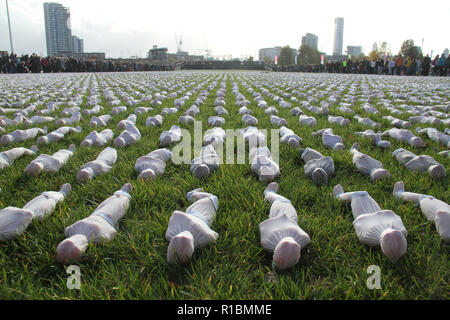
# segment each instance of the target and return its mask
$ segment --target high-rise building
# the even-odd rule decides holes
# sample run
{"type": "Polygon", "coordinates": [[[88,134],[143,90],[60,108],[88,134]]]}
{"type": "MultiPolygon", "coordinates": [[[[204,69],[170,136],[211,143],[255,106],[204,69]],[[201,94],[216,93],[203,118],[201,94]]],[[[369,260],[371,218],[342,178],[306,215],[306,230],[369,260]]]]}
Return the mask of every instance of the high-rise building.
{"type": "MultiPolygon", "coordinates": [[[[275,62],[275,57],[280,57],[281,49],[283,48],[280,46],[276,46],[278,47],[268,48],[264,48],[259,50],[259,61],[264,61],[266,57],[267,59],[273,63],[275,62]]],[[[294,57],[298,54],[298,50],[293,48],[291,48],[292,52],[292,56],[294,57]]]]}
{"type": "Polygon", "coordinates": [[[70,9],[62,6],[60,3],[48,2],[44,4],[44,12],[46,36],[47,50],[48,56],[71,55],[73,52],[73,43],[70,18],[70,9]]]}
{"type": "Polygon", "coordinates": [[[336,19],[335,17],[334,30],[334,38],[333,55],[342,55],[343,45],[343,36],[344,22],[344,18],[342,17],[337,17],[336,19]]]}
{"type": "Polygon", "coordinates": [[[362,52],[362,46],[347,46],[347,54],[352,56],[358,58],[362,52]]]}
{"type": "Polygon", "coordinates": [[[84,44],[83,39],[79,38],[76,36],[72,36],[73,44],[73,53],[84,53],[84,44]]]}
{"type": "Polygon", "coordinates": [[[318,47],[318,36],[315,35],[310,33],[307,33],[306,35],[302,37],[302,41],[301,44],[303,45],[307,45],[316,49],[317,51],[318,47]]]}

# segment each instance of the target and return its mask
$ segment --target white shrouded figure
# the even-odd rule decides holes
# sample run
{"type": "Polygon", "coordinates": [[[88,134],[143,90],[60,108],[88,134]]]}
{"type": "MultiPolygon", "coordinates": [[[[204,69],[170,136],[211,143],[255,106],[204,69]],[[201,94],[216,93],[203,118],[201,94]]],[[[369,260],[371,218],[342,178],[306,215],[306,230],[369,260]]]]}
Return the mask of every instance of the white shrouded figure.
{"type": "Polygon", "coordinates": [[[382,133],[385,136],[389,136],[397,140],[405,143],[405,142],[414,147],[421,147],[425,146],[424,142],[423,141],[420,137],[415,136],[411,131],[404,129],[392,128],[382,133]]]}
{"type": "Polygon", "coordinates": [[[369,129],[362,132],[355,132],[355,134],[364,137],[362,138],[370,139],[373,144],[380,148],[387,149],[391,148],[391,144],[389,141],[383,140],[381,139],[382,135],[382,131],[378,131],[376,134],[373,130],[369,129]]]}
{"type": "Polygon", "coordinates": [[[365,175],[369,175],[371,180],[374,181],[389,178],[390,174],[387,170],[383,168],[383,164],[379,161],[373,158],[368,155],[363,153],[358,150],[359,145],[360,144],[356,143],[351,147],[350,151],[353,155],[352,161],[356,166],[359,172],[365,175]]]}
{"type": "Polygon", "coordinates": [[[85,146],[89,147],[93,145],[96,146],[103,146],[113,139],[114,135],[113,131],[110,129],[106,129],[100,132],[100,133],[95,130],[90,133],[86,137],[80,144],[81,146],[85,146]]]}
{"type": "Polygon", "coordinates": [[[415,171],[424,172],[428,171],[431,177],[435,178],[442,178],[446,176],[446,170],[444,166],[436,161],[431,156],[427,155],[417,155],[409,151],[401,148],[395,150],[392,154],[400,163],[410,170],[415,171]]]}
{"type": "Polygon", "coordinates": [[[350,120],[345,118],[341,116],[333,116],[329,115],[328,118],[328,122],[332,124],[337,124],[341,126],[348,125],[350,122],[350,120]]]}
{"type": "Polygon", "coordinates": [[[206,145],[213,144],[214,148],[219,145],[224,143],[226,137],[226,133],[224,129],[220,127],[215,127],[211,129],[210,129],[205,132],[204,139],[204,145],[206,145]]]}
{"type": "Polygon", "coordinates": [[[312,133],[314,134],[312,135],[318,136],[322,135],[322,141],[324,145],[325,146],[334,150],[344,150],[345,148],[342,137],[337,135],[333,135],[333,130],[330,128],[324,128],[326,129],[322,129],[312,133]]]}
{"type": "Polygon", "coordinates": [[[38,219],[40,220],[46,217],[52,213],[58,203],[63,201],[64,199],[71,190],[70,184],[66,183],[61,188],[59,192],[52,191],[44,192],[42,194],[28,202],[22,209],[14,207],[8,207],[0,210],[0,240],[12,240],[18,235],[24,232],[33,219],[38,219]]]}
{"type": "Polygon", "coordinates": [[[366,125],[364,126],[369,126],[373,128],[378,127],[376,128],[381,128],[381,123],[378,123],[374,121],[369,118],[363,118],[357,115],[356,114],[353,118],[357,120],[359,124],[366,125]]]}
{"type": "Polygon", "coordinates": [[[0,117],[0,125],[5,127],[17,125],[24,123],[24,122],[27,118],[22,114],[19,114],[19,113],[15,115],[14,119],[10,119],[6,118],[2,119],[0,117]]]}
{"type": "Polygon", "coordinates": [[[82,120],[82,117],[80,112],[76,112],[69,118],[63,118],[56,121],[56,124],[60,126],[65,125],[73,124],[78,123],[82,120]]]}
{"type": "Polygon", "coordinates": [[[280,175],[280,171],[279,166],[275,161],[273,161],[271,153],[267,146],[263,147],[252,147],[249,151],[249,156],[251,163],[251,170],[258,175],[260,181],[267,182],[271,182],[280,175]]]}
{"type": "Polygon", "coordinates": [[[450,242],[450,205],[442,201],[437,199],[430,195],[418,194],[420,193],[405,192],[405,187],[403,181],[398,181],[394,186],[393,193],[396,199],[399,199],[403,201],[407,201],[414,202],[416,206],[419,205],[423,213],[427,219],[434,222],[437,230],[442,240],[446,242],[450,242]]]}
{"type": "Polygon", "coordinates": [[[79,260],[91,241],[94,243],[108,241],[112,240],[117,233],[115,227],[120,219],[124,216],[129,206],[131,195],[132,185],[128,183],[123,185],[121,189],[117,191],[110,197],[102,202],[91,215],[73,224],[65,229],[65,236],[69,238],[62,241],[57,247],[57,261],[63,263],[75,262],[79,260]]]}
{"type": "Polygon", "coordinates": [[[244,114],[243,114],[242,118],[242,122],[247,126],[253,126],[258,124],[258,122],[257,118],[253,116],[248,113],[244,114]]]}
{"type": "Polygon", "coordinates": [[[64,126],[66,127],[61,127],[56,130],[55,130],[44,136],[41,136],[37,138],[36,142],[38,145],[42,144],[46,144],[56,142],[64,138],[66,134],[71,133],[80,133],[83,129],[79,126],[75,127],[77,128],[72,127],[68,127],[64,126]]]}
{"type": "Polygon", "coordinates": [[[114,140],[114,145],[117,147],[122,147],[130,145],[135,143],[141,139],[141,134],[137,127],[133,124],[132,123],[128,123],[125,127],[125,131],[121,132],[121,134],[115,139],[114,140]]]}
{"type": "Polygon", "coordinates": [[[208,125],[211,126],[215,127],[217,126],[221,126],[225,124],[225,119],[222,117],[214,116],[210,116],[208,119],[208,125]]]}
{"type": "Polygon", "coordinates": [[[416,132],[420,134],[427,134],[430,139],[443,145],[447,147],[448,148],[450,148],[450,135],[441,132],[435,128],[426,128],[422,129],[420,128],[416,128],[416,132]]]}
{"type": "Polygon", "coordinates": [[[75,149],[75,145],[71,144],[67,150],[65,149],[60,150],[52,155],[42,154],[32,161],[25,169],[25,173],[29,175],[35,176],[39,175],[42,171],[47,172],[52,172],[52,173],[56,172],[65,164],[66,164],[70,157],[73,156],[75,149]]]}
{"type": "Polygon", "coordinates": [[[161,126],[163,122],[163,117],[160,115],[156,115],[152,117],[148,117],[146,120],[146,124],[144,124],[148,127],[154,127],[161,126]]]}
{"type": "Polygon", "coordinates": [[[289,200],[282,196],[277,194],[278,186],[277,182],[271,182],[264,192],[265,200],[272,203],[268,219],[262,222],[259,226],[261,237],[261,243],[264,248],[273,253],[273,264],[282,270],[290,268],[296,265],[300,259],[301,249],[311,242],[309,235],[300,228],[297,223],[298,216],[296,211],[289,200]]]}
{"type": "Polygon", "coordinates": [[[214,220],[219,207],[218,198],[214,195],[205,192],[200,188],[191,191],[187,193],[187,198],[193,204],[186,209],[186,212],[178,211],[174,211],[169,221],[168,228],[166,232],[166,239],[170,242],[167,253],[167,259],[169,263],[174,263],[179,262],[184,263],[190,260],[196,248],[201,248],[216,241],[219,235],[210,228],[211,225],[214,220]]]}
{"type": "Polygon", "coordinates": [[[105,107],[98,105],[96,105],[90,109],[83,109],[83,111],[82,111],[84,115],[89,116],[91,115],[100,113],[104,108],[105,107]]]}
{"type": "Polygon", "coordinates": [[[34,128],[23,130],[16,130],[8,134],[2,136],[0,140],[0,144],[3,145],[9,144],[15,142],[22,142],[29,139],[33,139],[39,134],[47,134],[47,128],[46,125],[43,129],[39,128],[34,128]]]}
{"type": "Polygon", "coordinates": [[[107,125],[111,118],[111,115],[107,114],[108,115],[94,116],[90,119],[89,125],[93,127],[103,127],[107,125]]]}
{"type": "Polygon", "coordinates": [[[305,163],[304,169],[305,175],[311,177],[314,183],[320,185],[327,185],[329,178],[335,171],[333,159],[329,156],[325,157],[319,152],[308,147],[301,150],[301,157],[305,163]]]}
{"type": "Polygon", "coordinates": [[[281,126],[285,126],[287,125],[287,121],[283,118],[281,118],[275,115],[271,115],[271,119],[270,121],[272,125],[280,127],[281,126]]]}
{"type": "Polygon", "coordinates": [[[33,125],[40,124],[44,123],[51,122],[55,121],[55,118],[51,117],[41,116],[34,116],[29,119],[25,119],[24,122],[27,125],[33,125]]]}
{"type": "Polygon", "coordinates": [[[240,132],[245,142],[253,143],[259,145],[264,145],[266,141],[266,138],[264,134],[255,127],[251,126],[249,126],[249,127],[241,129],[240,132]]]}
{"type": "Polygon", "coordinates": [[[165,148],[159,149],[153,151],[148,154],[137,159],[134,169],[139,173],[138,179],[148,180],[150,179],[155,180],[156,176],[164,173],[165,171],[167,161],[171,159],[172,155],[171,151],[165,148]]]}
{"type": "Polygon", "coordinates": [[[117,159],[117,151],[113,148],[107,147],[101,152],[95,160],[89,162],[81,167],[77,174],[77,181],[81,181],[92,180],[96,176],[110,171],[115,163],[117,159]]]}
{"type": "Polygon", "coordinates": [[[317,121],[314,117],[308,116],[301,114],[299,117],[299,122],[300,120],[301,125],[306,126],[311,126],[311,127],[316,125],[317,121]]]}
{"type": "Polygon", "coordinates": [[[292,147],[297,148],[298,148],[302,140],[299,136],[295,134],[292,130],[284,126],[282,126],[279,131],[280,137],[281,142],[286,143],[292,147]]]}
{"type": "Polygon", "coordinates": [[[392,125],[398,128],[409,128],[411,127],[411,123],[409,121],[405,121],[391,116],[383,116],[383,119],[385,119],[391,123],[391,125],[392,125]]]}
{"type": "Polygon", "coordinates": [[[213,144],[208,144],[207,146],[203,147],[201,151],[200,150],[200,155],[192,160],[190,170],[193,174],[195,176],[200,179],[206,178],[210,175],[212,171],[219,169],[219,156],[214,148],[213,144]]]}
{"type": "Polygon", "coordinates": [[[136,123],[137,118],[136,114],[131,114],[126,118],[128,119],[121,120],[118,124],[116,128],[119,129],[125,129],[128,124],[130,124],[135,125],[136,123]]]}
{"type": "Polygon", "coordinates": [[[179,126],[173,125],[170,129],[169,131],[163,131],[160,136],[159,141],[160,146],[162,147],[166,147],[172,144],[172,143],[180,141],[182,136],[181,129],[179,126]]]}
{"type": "Polygon", "coordinates": [[[115,106],[117,107],[113,107],[111,111],[111,115],[116,115],[120,113],[126,112],[127,111],[127,107],[125,106],[115,106]]]}
{"type": "Polygon", "coordinates": [[[183,115],[185,116],[180,116],[178,120],[179,123],[182,124],[186,125],[194,123],[195,119],[192,116],[188,115],[183,115]]]}
{"type": "Polygon", "coordinates": [[[4,151],[0,153],[0,170],[5,168],[9,166],[17,159],[23,156],[35,155],[39,149],[34,145],[29,149],[23,147],[19,147],[4,151]]]}
{"type": "Polygon", "coordinates": [[[339,200],[345,202],[351,202],[352,213],[354,218],[353,224],[357,236],[360,242],[366,245],[376,247],[380,246],[383,252],[391,261],[395,262],[407,252],[407,231],[400,216],[396,215],[392,210],[382,210],[375,200],[365,191],[349,192],[345,193],[340,183],[333,188],[333,195],[339,200]]]}
{"type": "Polygon", "coordinates": [[[135,109],[134,112],[137,115],[143,114],[145,113],[149,113],[147,112],[152,111],[155,109],[151,107],[139,107],[135,109]]]}
{"type": "Polygon", "coordinates": [[[230,114],[229,113],[226,109],[221,106],[219,106],[214,108],[215,111],[217,116],[226,115],[230,114]]]}

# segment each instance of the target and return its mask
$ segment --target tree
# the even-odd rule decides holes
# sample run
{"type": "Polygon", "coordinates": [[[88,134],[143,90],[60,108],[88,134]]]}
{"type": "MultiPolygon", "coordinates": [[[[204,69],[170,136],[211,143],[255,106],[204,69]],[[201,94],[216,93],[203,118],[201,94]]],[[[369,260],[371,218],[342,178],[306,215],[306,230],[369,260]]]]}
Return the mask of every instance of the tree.
{"type": "Polygon", "coordinates": [[[253,62],[254,60],[253,56],[249,56],[251,57],[248,57],[247,61],[249,62],[253,62]]]}
{"type": "Polygon", "coordinates": [[[278,58],[278,65],[283,66],[287,65],[294,64],[294,58],[292,50],[289,45],[288,45],[281,48],[280,55],[278,58]]]}
{"type": "Polygon", "coordinates": [[[415,40],[409,39],[407,40],[406,40],[402,43],[401,48],[399,53],[403,56],[406,57],[410,57],[413,59],[415,59],[416,58],[418,54],[418,50],[416,46],[415,48],[414,41],[415,40]]]}
{"type": "Polygon", "coordinates": [[[371,51],[369,54],[369,60],[373,61],[374,60],[378,60],[380,56],[380,53],[376,51],[371,51]]]}
{"type": "Polygon", "coordinates": [[[274,64],[274,59],[273,61],[270,57],[266,56],[263,58],[263,61],[268,64],[274,64]]]}
{"type": "Polygon", "coordinates": [[[299,64],[319,64],[321,60],[321,56],[320,52],[316,49],[307,45],[302,45],[299,50],[298,61],[299,59],[299,64]]]}

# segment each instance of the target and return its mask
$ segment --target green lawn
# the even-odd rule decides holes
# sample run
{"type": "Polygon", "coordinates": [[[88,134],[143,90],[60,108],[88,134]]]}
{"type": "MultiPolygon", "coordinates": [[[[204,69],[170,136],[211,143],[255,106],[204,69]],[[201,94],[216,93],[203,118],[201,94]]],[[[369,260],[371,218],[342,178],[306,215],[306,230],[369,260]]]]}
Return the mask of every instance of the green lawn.
{"type": "MultiPolygon", "coordinates": [[[[429,175],[407,171],[390,153],[401,146],[418,154],[429,154],[446,167],[449,175],[450,160],[436,154],[446,148],[424,136],[427,146],[418,150],[387,137],[393,147],[389,150],[380,149],[353,133],[367,129],[352,119],[349,126],[329,125],[326,116],[317,116],[317,125],[312,128],[300,126],[299,120],[268,97],[264,97],[268,104],[276,106],[279,115],[288,121],[288,127],[303,139],[302,148],[311,147],[334,159],[336,172],[327,186],[317,187],[304,173],[299,151],[284,144],[280,144],[280,162],[279,193],[291,200],[298,213],[298,225],[309,234],[312,242],[302,249],[300,263],[291,269],[282,273],[272,268],[272,256],[261,247],[258,225],[268,217],[270,205],[263,197],[265,187],[251,171],[249,165],[223,165],[206,180],[200,181],[190,173],[188,164],[176,165],[169,161],[164,174],[152,182],[138,181],[134,168],[136,159],[158,148],[159,135],[177,122],[182,112],[164,117],[163,125],[158,128],[145,127],[145,119],[166,107],[173,107],[173,99],[167,99],[156,110],[137,117],[137,125],[143,137],[137,144],[118,149],[118,160],[112,171],[84,184],[76,183],[76,173],[83,164],[96,158],[103,147],[79,147],[80,142],[94,129],[88,126],[90,117],[84,117],[81,123],[83,132],[66,136],[62,141],[40,147],[40,152],[51,154],[74,143],[77,147],[74,155],[57,174],[42,174],[35,178],[26,177],[22,172],[33,157],[17,159],[13,166],[0,171],[0,207],[21,206],[44,191],[57,190],[66,182],[72,184],[72,192],[45,221],[34,221],[25,232],[14,240],[0,242],[0,299],[361,299],[449,299],[450,276],[449,245],[442,242],[433,224],[411,203],[398,203],[391,194],[395,181],[404,180],[407,191],[429,194],[450,203],[449,179],[433,180],[429,175]],[[98,205],[128,181],[134,186],[129,211],[119,223],[117,236],[110,242],[90,246],[80,263],[82,285],[80,290],[69,290],[66,285],[67,278],[66,267],[56,262],[56,246],[63,240],[65,227],[91,214],[98,205]],[[379,249],[368,248],[359,242],[354,231],[350,206],[336,201],[332,195],[332,187],[339,183],[348,191],[367,190],[383,209],[389,209],[401,216],[408,233],[408,253],[393,265],[379,249]],[[219,198],[219,210],[212,228],[221,235],[215,244],[196,250],[191,261],[184,265],[169,265],[166,260],[167,244],[165,233],[173,210],[183,210],[190,206],[185,193],[199,186],[219,198]],[[375,183],[358,173],[348,150],[354,142],[360,142],[360,150],[382,162],[392,175],[390,180],[375,183]],[[324,148],[321,138],[312,136],[311,132],[330,126],[343,139],[347,150],[338,152],[324,148]],[[381,267],[381,290],[369,290],[366,285],[367,269],[371,264],[381,267]]],[[[244,80],[258,90],[252,83],[256,81],[272,92],[277,88],[287,91],[290,81],[321,90],[331,84],[314,74],[284,74],[237,72],[162,73],[172,84],[182,82],[193,87],[202,80],[208,80],[204,90],[214,79],[219,81],[196,118],[203,121],[203,129],[207,129],[207,117],[215,115],[213,104],[221,82],[227,73],[226,108],[229,112],[224,128],[243,128],[232,91],[232,80],[238,82],[240,90],[252,103],[248,106],[259,121],[258,128],[271,129],[270,116],[258,107],[242,84],[244,80]]],[[[77,84],[80,77],[88,82],[97,77],[99,83],[118,84],[125,92],[129,90],[124,80],[135,90],[141,91],[145,81],[150,81],[163,90],[154,73],[118,74],[75,75],[67,82],[77,84]]],[[[366,83],[370,87],[381,78],[394,83],[395,79],[368,76],[330,75],[347,93],[353,83],[366,83]]],[[[393,127],[381,116],[390,114],[374,102],[381,114],[373,115],[364,114],[359,101],[352,107],[356,112],[383,124],[382,131],[393,127]]],[[[439,80],[430,78],[417,82],[424,84],[441,81],[445,88],[431,93],[449,97],[449,78],[439,80]]],[[[117,123],[132,113],[135,107],[128,107],[128,111],[113,117],[107,126],[118,136],[117,123]]],[[[23,143],[0,147],[0,152],[16,146],[30,147],[36,140],[30,140],[23,143]]],[[[201,91],[196,91],[181,110],[188,109],[201,91]]],[[[103,101],[104,110],[99,114],[108,114],[112,108],[103,101]]],[[[400,82],[397,90],[414,90],[400,82]]],[[[330,114],[339,114],[336,103],[330,109],[330,114]]],[[[26,126],[7,127],[8,132],[26,126]]],[[[50,132],[58,127],[53,123],[48,126],[50,132]]],[[[411,129],[430,126],[414,124],[411,129]]],[[[60,117],[61,108],[51,116],[60,117]]],[[[72,85],[72,95],[79,89],[72,85]]],[[[409,115],[395,116],[407,120],[409,115]]],[[[35,75],[36,79],[50,75],[35,75]]],[[[57,82],[50,89],[62,85],[57,82]]],[[[2,75],[1,82],[9,78],[2,75]]]]}

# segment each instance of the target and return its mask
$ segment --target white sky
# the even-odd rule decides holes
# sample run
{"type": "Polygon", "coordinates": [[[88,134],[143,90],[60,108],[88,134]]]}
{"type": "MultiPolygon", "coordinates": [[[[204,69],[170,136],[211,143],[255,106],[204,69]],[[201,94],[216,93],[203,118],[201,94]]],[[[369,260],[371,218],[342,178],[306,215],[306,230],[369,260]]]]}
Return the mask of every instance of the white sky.
{"type": "MultiPolygon", "coordinates": [[[[364,1],[342,0],[338,1],[238,0],[156,0],[63,0],[56,1],[71,9],[72,34],[84,39],[85,52],[105,52],[107,57],[127,57],[135,55],[144,57],[147,51],[155,44],[161,47],[168,47],[170,53],[176,51],[175,35],[183,35],[183,50],[193,54],[205,54],[204,49],[211,49],[214,56],[232,55],[239,58],[252,55],[257,59],[259,48],[288,45],[298,49],[301,43],[301,37],[308,32],[319,36],[319,50],[331,54],[333,46],[334,18],[340,16],[344,17],[344,51],[347,45],[362,45],[364,53],[369,54],[374,42],[386,41],[391,47],[393,53],[397,53],[404,39],[413,39],[419,47],[424,37],[424,53],[435,55],[450,46],[448,32],[449,27],[450,1],[440,0],[428,1],[400,1],[392,0],[364,1]]],[[[35,52],[42,55],[46,54],[43,0],[9,0],[14,49],[18,54],[35,52]]],[[[0,50],[10,51],[5,1],[0,0],[0,50]]]]}

